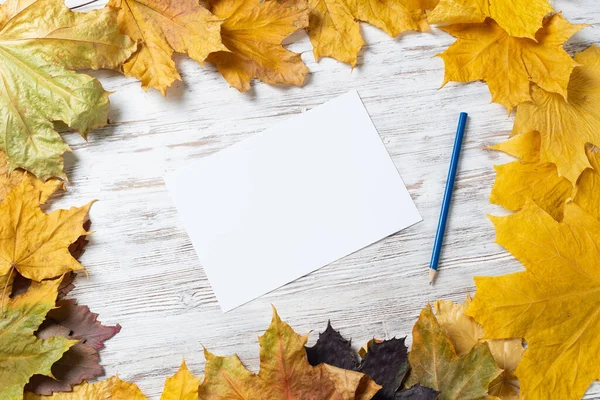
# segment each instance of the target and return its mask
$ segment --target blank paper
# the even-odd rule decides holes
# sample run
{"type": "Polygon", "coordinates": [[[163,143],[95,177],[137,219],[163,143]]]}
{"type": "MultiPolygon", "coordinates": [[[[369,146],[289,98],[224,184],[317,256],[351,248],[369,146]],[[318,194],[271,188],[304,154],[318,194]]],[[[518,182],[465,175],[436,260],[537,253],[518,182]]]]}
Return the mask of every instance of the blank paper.
{"type": "Polygon", "coordinates": [[[409,226],[419,222],[421,218],[394,164],[386,150],[357,93],[352,91],[215,154],[203,158],[184,168],[168,174],[165,180],[181,219],[223,311],[228,311],[409,226]]]}

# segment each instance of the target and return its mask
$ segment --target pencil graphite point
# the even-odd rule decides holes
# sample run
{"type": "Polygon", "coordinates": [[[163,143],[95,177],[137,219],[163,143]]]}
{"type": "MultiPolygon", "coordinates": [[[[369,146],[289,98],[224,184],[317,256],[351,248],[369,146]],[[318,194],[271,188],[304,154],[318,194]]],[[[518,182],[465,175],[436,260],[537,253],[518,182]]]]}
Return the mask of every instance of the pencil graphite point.
{"type": "Polygon", "coordinates": [[[433,285],[437,272],[436,270],[430,268],[429,271],[429,285],[432,286],[434,286],[433,285]]]}

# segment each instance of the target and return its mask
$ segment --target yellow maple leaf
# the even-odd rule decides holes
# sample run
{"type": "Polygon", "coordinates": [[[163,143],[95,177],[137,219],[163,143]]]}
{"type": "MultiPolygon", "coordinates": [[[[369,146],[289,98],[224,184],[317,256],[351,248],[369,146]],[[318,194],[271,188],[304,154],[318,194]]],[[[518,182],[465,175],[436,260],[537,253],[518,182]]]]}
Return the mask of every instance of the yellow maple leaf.
{"type": "Polygon", "coordinates": [[[429,304],[422,310],[417,322],[413,328],[413,342],[409,357],[411,371],[405,386],[410,387],[418,383],[422,385],[440,391],[439,400],[477,399],[486,397],[489,384],[500,375],[501,371],[496,364],[487,343],[476,343],[469,352],[459,358],[452,343],[440,325],[433,312],[432,308],[429,304]]]}
{"type": "Polygon", "coordinates": [[[207,60],[216,64],[220,72],[230,85],[241,91],[250,90],[250,81],[255,77],[268,84],[290,84],[298,86],[302,85],[308,70],[300,55],[283,48],[281,42],[292,33],[308,26],[308,6],[305,0],[236,0],[232,1],[218,0],[210,0],[211,10],[217,17],[225,19],[221,29],[222,41],[228,50],[211,53],[207,60]]]}
{"type": "Polygon", "coordinates": [[[66,392],[56,393],[51,396],[42,396],[31,393],[25,393],[24,400],[104,400],[108,399],[113,400],[148,400],[135,384],[123,381],[117,375],[106,380],[98,382],[92,384],[86,383],[74,386],[72,392],[66,392]]]}
{"type": "Polygon", "coordinates": [[[341,371],[320,366],[312,368],[306,357],[305,345],[309,335],[300,336],[287,324],[282,321],[273,308],[273,318],[270,326],[259,339],[260,347],[260,370],[258,374],[254,374],[247,370],[237,356],[219,357],[205,350],[206,363],[204,379],[199,389],[199,399],[204,400],[215,400],[227,398],[259,398],[272,400],[285,399],[324,400],[348,400],[369,399],[379,388],[363,373],[350,373],[346,375],[341,371]]]}
{"type": "Polygon", "coordinates": [[[504,106],[509,112],[517,105],[531,100],[530,83],[533,82],[547,91],[559,94],[566,98],[570,75],[577,64],[563,49],[563,43],[569,38],[584,27],[584,25],[572,25],[558,13],[544,21],[544,26],[536,34],[536,41],[525,38],[512,37],[495,22],[489,19],[482,23],[453,25],[441,28],[458,39],[441,56],[445,64],[444,86],[448,81],[467,82],[481,80],[486,81],[492,95],[492,100],[504,106]]]}
{"type": "Polygon", "coordinates": [[[568,180],[559,176],[555,165],[548,163],[541,164],[523,163],[518,160],[510,163],[494,166],[497,176],[490,197],[490,203],[501,205],[508,210],[517,211],[529,200],[533,201],[557,220],[561,220],[564,206],[567,200],[571,198],[573,193],[573,186],[568,180]]]}
{"type": "Polygon", "coordinates": [[[119,9],[118,22],[120,30],[135,40],[141,43],[138,51],[123,64],[123,71],[126,75],[140,80],[144,89],[155,88],[165,95],[167,87],[171,85],[175,80],[181,80],[172,56],[174,52],[185,53],[195,60],[202,64],[210,52],[226,50],[221,42],[220,29],[222,21],[214,16],[194,0],[181,0],[177,1],[161,0],[110,0],[108,5],[119,9]]]}
{"type": "Polygon", "coordinates": [[[184,360],[176,374],[166,379],[164,389],[160,400],[198,400],[198,387],[200,383],[200,379],[193,376],[188,369],[184,360]]]}
{"type": "Polygon", "coordinates": [[[57,292],[61,279],[50,281],[45,281],[41,283],[33,282],[26,292],[11,299],[6,303],[2,302],[2,315],[0,319],[0,348],[2,352],[0,359],[0,398],[4,400],[19,400],[23,398],[23,389],[25,385],[34,374],[51,376],[51,366],[62,357],[67,350],[79,341],[73,340],[68,340],[62,337],[54,337],[44,340],[38,338],[33,334],[44,320],[48,311],[55,307],[57,292]]]}
{"type": "Polygon", "coordinates": [[[354,68],[358,54],[364,43],[360,32],[359,21],[366,22],[383,30],[393,38],[403,32],[412,30],[417,31],[428,31],[429,27],[426,21],[425,9],[431,7],[433,1],[427,0],[309,0],[310,10],[310,19],[308,31],[313,48],[313,52],[316,60],[322,57],[331,57],[339,61],[351,64],[354,68]]]}
{"type": "MultiPolygon", "coordinates": [[[[449,338],[459,356],[469,353],[474,346],[481,341],[485,333],[484,328],[471,317],[464,314],[472,301],[468,295],[464,304],[457,304],[447,300],[436,301],[435,306],[438,322],[449,338]]],[[[488,394],[492,396],[496,396],[503,400],[517,400],[519,396],[519,386],[518,381],[514,373],[522,357],[524,350],[521,338],[500,340],[486,340],[492,355],[502,373],[490,383],[488,394]]]]}
{"type": "Polygon", "coordinates": [[[497,232],[497,242],[509,251],[524,264],[526,271],[495,277],[476,277],[477,294],[466,313],[483,325],[487,338],[494,339],[522,337],[527,341],[528,347],[516,371],[521,384],[521,392],[526,399],[580,399],[589,385],[600,373],[597,361],[600,345],[597,333],[600,328],[600,304],[598,300],[600,289],[600,222],[574,203],[569,203],[565,206],[563,222],[558,222],[532,202],[528,202],[521,211],[506,217],[491,217],[497,232]]]}
{"type": "Polygon", "coordinates": [[[73,12],[67,8],[62,0],[8,0],[0,6],[0,114],[0,150],[5,153],[9,171],[21,167],[44,181],[51,177],[66,178],[63,169],[63,153],[71,150],[54,128],[54,122],[61,121],[85,137],[88,131],[107,124],[109,104],[108,94],[97,79],[68,70],[80,68],[117,68],[136,49],[136,44],[117,30],[115,9],[106,8],[85,13],[73,12]]]}
{"type": "Polygon", "coordinates": [[[44,213],[39,208],[41,193],[40,189],[33,186],[28,180],[24,180],[21,184],[12,190],[0,205],[0,276],[8,274],[14,269],[27,278],[37,281],[55,277],[70,271],[82,269],[81,265],[69,252],[69,246],[81,236],[89,234],[83,226],[87,219],[92,202],[80,208],[73,207],[68,210],[56,210],[49,214],[44,213]]]}
{"type": "Polygon", "coordinates": [[[568,87],[568,102],[564,99],[562,95],[548,92],[534,85],[532,91],[533,103],[523,103],[518,106],[512,135],[534,131],[538,131],[541,137],[540,162],[545,163],[553,163],[557,166],[559,175],[567,178],[572,184],[576,183],[579,176],[587,168],[591,168],[585,150],[587,144],[600,145],[600,47],[592,46],[583,52],[576,54],[575,59],[580,65],[573,70],[568,87]]]}
{"type": "Polygon", "coordinates": [[[64,189],[64,185],[63,182],[57,179],[49,179],[48,181],[44,182],[38,179],[33,175],[25,171],[19,169],[11,171],[8,170],[8,166],[6,162],[5,154],[0,151],[0,202],[2,202],[10,191],[24,180],[28,179],[40,192],[40,203],[45,203],[48,198],[60,188],[64,189]]]}
{"type": "Polygon", "coordinates": [[[510,36],[534,39],[537,31],[542,27],[542,20],[553,10],[546,0],[515,1],[511,0],[441,0],[428,16],[428,21],[433,24],[479,23],[490,17],[496,21],[510,36]]]}
{"type": "MultiPolygon", "coordinates": [[[[148,400],[135,384],[126,382],[116,376],[103,381],[92,384],[84,383],[73,387],[73,392],[56,393],[51,396],[42,396],[31,393],[25,393],[24,400],[103,400],[107,399],[116,400],[148,400]]],[[[323,364],[313,369],[324,377],[329,377],[337,390],[332,397],[326,400],[369,400],[378,392],[381,387],[373,382],[367,375],[358,372],[346,370],[323,364]]],[[[161,396],[161,400],[197,400],[200,379],[193,376],[189,371],[184,361],[175,375],[166,379],[164,390],[161,396]]],[[[278,397],[267,397],[261,389],[257,388],[256,396],[247,398],[264,398],[274,399],[278,397]]],[[[316,397],[311,390],[304,392],[309,397],[301,397],[297,399],[318,399],[322,397],[316,397]]],[[[209,398],[225,398],[212,393],[209,398]]],[[[212,388],[221,390],[228,391],[223,388],[212,388]]],[[[274,386],[280,384],[275,381],[274,386]]],[[[233,385],[237,382],[228,382],[233,385]]]]}
{"type": "Polygon", "coordinates": [[[563,208],[567,201],[572,198],[575,203],[600,220],[600,173],[600,154],[597,149],[589,145],[586,149],[586,154],[593,167],[585,170],[579,179],[575,190],[570,182],[565,178],[559,176],[555,165],[547,163],[540,163],[540,138],[538,132],[530,132],[515,136],[506,141],[490,147],[492,149],[501,151],[522,159],[521,161],[495,166],[497,177],[490,198],[492,203],[501,205],[510,210],[516,211],[522,208],[528,200],[532,200],[545,211],[554,217],[558,221],[562,220],[563,208]]]}
{"type": "Polygon", "coordinates": [[[488,146],[489,149],[501,151],[517,158],[526,163],[539,163],[540,159],[540,149],[541,139],[539,133],[535,131],[530,131],[525,133],[513,136],[509,139],[496,145],[488,146]]]}
{"type": "Polygon", "coordinates": [[[490,197],[490,203],[501,205],[509,210],[516,211],[522,208],[528,200],[532,200],[557,220],[561,220],[565,203],[572,197],[573,191],[572,184],[564,178],[559,176],[555,165],[548,163],[540,163],[540,134],[534,131],[515,136],[506,141],[494,146],[490,146],[491,149],[502,151],[522,160],[495,166],[497,176],[490,197]]]}

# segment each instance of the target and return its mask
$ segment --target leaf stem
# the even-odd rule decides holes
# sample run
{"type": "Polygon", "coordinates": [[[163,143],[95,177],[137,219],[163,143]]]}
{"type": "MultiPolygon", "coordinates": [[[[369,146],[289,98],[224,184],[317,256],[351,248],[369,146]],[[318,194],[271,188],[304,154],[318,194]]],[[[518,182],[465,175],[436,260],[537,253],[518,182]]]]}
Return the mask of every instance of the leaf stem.
{"type": "Polygon", "coordinates": [[[2,298],[0,307],[1,311],[1,315],[2,319],[4,319],[6,315],[4,310],[5,300],[7,296],[7,291],[12,275],[13,272],[15,268],[13,264],[10,269],[2,294],[2,298]]]}

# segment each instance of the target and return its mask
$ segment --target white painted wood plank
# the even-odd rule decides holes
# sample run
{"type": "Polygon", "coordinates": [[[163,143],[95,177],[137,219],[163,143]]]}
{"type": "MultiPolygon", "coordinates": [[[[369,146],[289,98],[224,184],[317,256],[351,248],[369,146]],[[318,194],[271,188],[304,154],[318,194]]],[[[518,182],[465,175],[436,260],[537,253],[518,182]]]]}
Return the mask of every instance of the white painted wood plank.
{"type": "MultiPolygon", "coordinates": [[[[184,81],[169,89],[166,100],[155,91],[144,93],[137,81],[109,72],[92,72],[112,94],[111,124],[90,134],[88,143],[73,133],[64,136],[75,152],[67,156],[67,173],[70,179],[69,193],[56,200],[52,208],[75,205],[99,198],[91,213],[95,233],[82,259],[90,277],[79,277],[72,295],[99,314],[103,323],[122,323],[122,332],[107,343],[101,357],[107,373],[137,383],[151,399],[158,399],[166,376],[174,373],[184,355],[193,373],[201,375],[203,368],[202,344],[215,353],[226,355],[237,353],[250,369],[258,370],[258,338],[271,319],[270,303],[277,306],[281,316],[301,333],[323,330],[328,319],[358,346],[373,337],[408,336],[420,310],[429,301],[444,298],[462,302],[466,292],[474,292],[473,276],[502,274],[522,270],[520,263],[494,242],[494,229],[485,214],[505,212],[487,201],[495,175],[492,165],[508,161],[508,157],[485,150],[485,146],[506,139],[513,122],[501,106],[489,103],[491,97],[485,84],[450,84],[440,91],[444,63],[434,55],[441,52],[454,40],[439,30],[392,39],[371,26],[361,27],[367,44],[354,70],[331,59],[314,62],[309,41],[303,33],[296,34],[290,48],[301,53],[311,72],[304,88],[273,87],[257,82],[246,95],[230,88],[211,64],[204,68],[184,57],[176,58],[184,81]],[[352,89],[358,90],[425,221],[343,259],[229,313],[222,314],[161,179],[165,172],[227,147],[296,114],[352,89]],[[437,285],[431,288],[427,285],[427,270],[459,111],[471,113],[437,285]]],[[[600,9],[595,0],[556,1],[555,5],[571,22],[592,24],[566,46],[572,53],[600,41],[600,9]]],[[[593,385],[586,398],[600,398],[600,385],[593,385]]]]}

